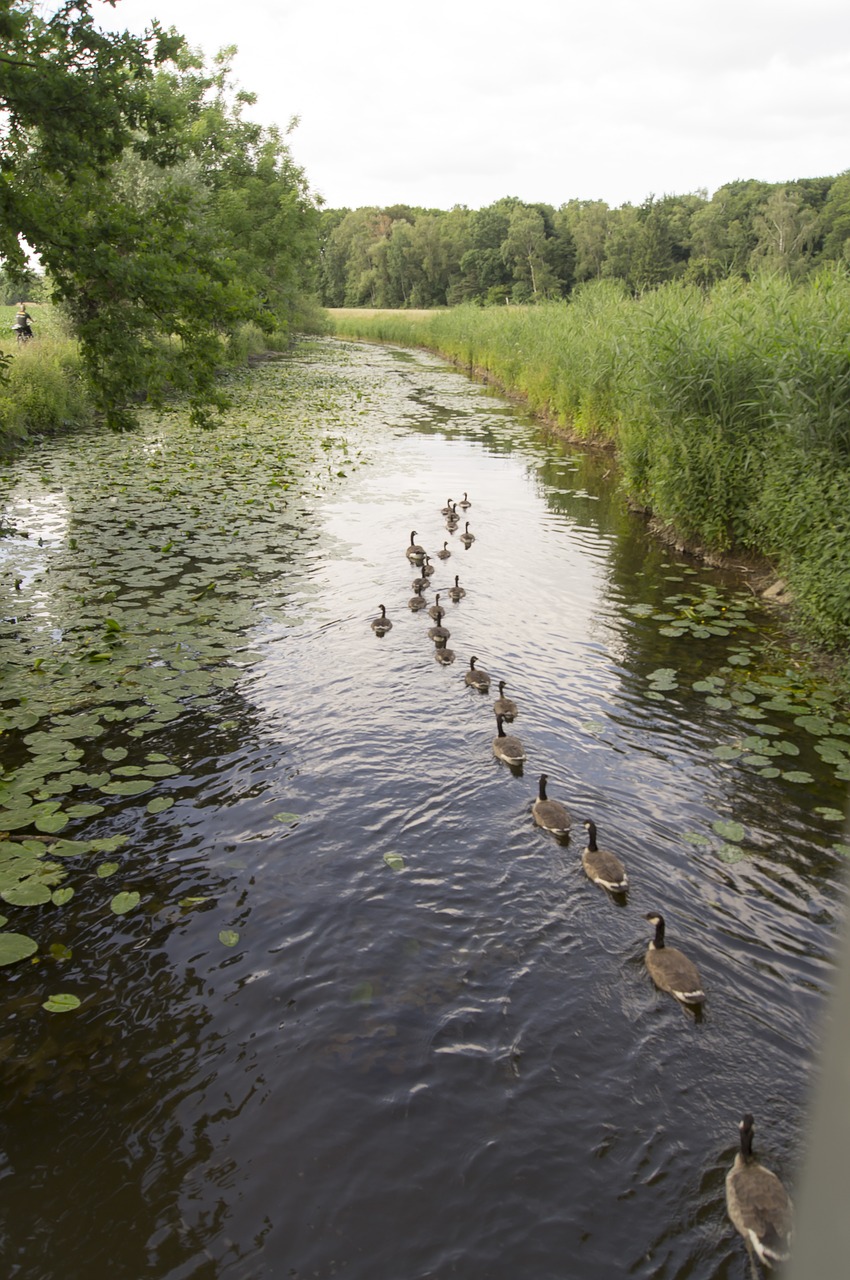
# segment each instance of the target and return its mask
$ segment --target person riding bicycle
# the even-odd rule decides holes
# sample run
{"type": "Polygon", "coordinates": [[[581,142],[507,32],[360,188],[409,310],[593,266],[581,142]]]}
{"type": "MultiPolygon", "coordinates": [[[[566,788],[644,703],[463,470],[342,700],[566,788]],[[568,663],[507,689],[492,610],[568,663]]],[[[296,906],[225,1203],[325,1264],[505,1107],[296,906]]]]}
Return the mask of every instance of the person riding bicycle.
{"type": "Polygon", "coordinates": [[[33,331],[31,327],[32,322],[32,318],[27,311],[24,302],[20,302],[18,308],[14,323],[12,327],[18,334],[19,338],[22,335],[28,338],[33,337],[33,331]]]}

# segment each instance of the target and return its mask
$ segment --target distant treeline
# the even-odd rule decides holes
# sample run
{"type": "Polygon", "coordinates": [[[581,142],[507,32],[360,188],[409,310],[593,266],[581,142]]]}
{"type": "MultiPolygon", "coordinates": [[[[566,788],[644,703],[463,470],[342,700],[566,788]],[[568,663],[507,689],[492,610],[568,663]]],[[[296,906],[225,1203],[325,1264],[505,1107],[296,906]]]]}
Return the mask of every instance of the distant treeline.
{"type": "Polygon", "coordinates": [[[799,281],[823,263],[850,260],[850,170],[842,175],[775,184],[752,180],[727,183],[709,199],[706,192],[648,198],[641,204],[611,208],[602,200],[571,200],[559,207],[507,197],[477,211],[460,206],[447,211],[398,205],[383,208],[327,209],[321,213],[321,301],[328,307],[428,308],[461,304],[525,303],[568,296],[577,284],[603,278],[621,280],[635,294],[677,279],[706,287],[728,277],[748,278],[766,269],[799,281]]]}

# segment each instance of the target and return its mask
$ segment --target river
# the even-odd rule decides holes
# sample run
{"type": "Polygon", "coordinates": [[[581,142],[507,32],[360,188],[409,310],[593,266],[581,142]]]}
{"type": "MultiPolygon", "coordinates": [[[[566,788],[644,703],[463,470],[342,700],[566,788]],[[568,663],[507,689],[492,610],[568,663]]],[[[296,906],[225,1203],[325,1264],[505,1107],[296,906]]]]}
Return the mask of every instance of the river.
{"type": "Polygon", "coordinates": [[[747,583],[660,547],[618,494],[609,461],[553,439],[520,411],[427,354],[319,339],[234,381],[234,408],[218,431],[192,432],[180,413],[143,413],[136,433],[49,439],[3,469],[3,719],[0,853],[22,868],[0,931],[30,937],[37,951],[3,967],[2,1255],[14,1280],[306,1280],[444,1280],[610,1280],[611,1275],[744,1279],[748,1257],[725,1215],[724,1183],[743,1111],[755,1112],[759,1154],[792,1187],[801,1162],[819,1026],[842,912],[850,725],[747,583]],[[654,987],[643,964],[654,909],[699,968],[708,998],[697,1016],[654,987]],[[411,612],[410,530],[435,558],[428,604],[441,587],[454,663],[437,663],[427,614],[411,612]],[[630,870],[629,893],[617,899],[589,882],[580,864],[588,816],[630,870]],[[493,756],[495,681],[520,707],[512,726],[528,756],[515,772],[493,756]],[[568,844],[535,827],[530,813],[541,772],[574,819],[568,844]],[[486,696],[464,684],[471,655],[495,680],[486,696]],[[440,509],[467,490],[471,505],[451,532],[440,509]],[[369,625],[383,603],[394,626],[381,637],[369,625]],[[456,574],[467,595],[445,600],[456,574]]]}

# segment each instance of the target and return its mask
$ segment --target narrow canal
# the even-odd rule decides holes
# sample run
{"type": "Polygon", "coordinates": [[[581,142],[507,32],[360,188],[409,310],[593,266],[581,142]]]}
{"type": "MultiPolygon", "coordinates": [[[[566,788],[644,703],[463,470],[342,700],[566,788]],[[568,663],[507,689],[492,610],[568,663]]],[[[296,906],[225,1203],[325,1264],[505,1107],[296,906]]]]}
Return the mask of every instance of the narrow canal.
{"type": "Polygon", "coordinates": [[[362,1280],[609,1280],[613,1276],[745,1279],[747,1253],[726,1219],[722,1188],[744,1110],[756,1113],[759,1154],[793,1186],[843,898],[850,726],[746,583],[659,547],[618,496],[606,462],[549,439],[517,410],[428,355],[320,340],[234,381],[234,408],[217,431],[192,432],[179,413],[143,414],[137,433],[46,441],[3,471],[0,821],[3,1111],[0,1161],[3,1273],[16,1280],[275,1280],[279,1277],[362,1280]],[[697,1016],[654,988],[644,966],[651,910],[664,912],[669,940],[697,962],[708,998],[697,1016]],[[416,570],[404,555],[412,532],[434,559],[427,604],[441,591],[455,662],[437,662],[427,613],[408,609],[416,570]],[[630,890],[619,900],[591,884],[581,868],[585,817],[629,868],[630,890]],[[528,757],[517,772],[492,754],[498,679],[520,708],[512,726],[528,757]],[[572,840],[561,844],[531,822],[540,773],[573,816],[572,840]],[[488,695],[465,685],[471,655],[494,679],[488,695]],[[452,531],[440,510],[467,491],[471,505],[452,531]],[[378,637],[369,625],[384,603],[393,629],[378,637]],[[466,596],[447,599],[456,574],[466,596]]]}

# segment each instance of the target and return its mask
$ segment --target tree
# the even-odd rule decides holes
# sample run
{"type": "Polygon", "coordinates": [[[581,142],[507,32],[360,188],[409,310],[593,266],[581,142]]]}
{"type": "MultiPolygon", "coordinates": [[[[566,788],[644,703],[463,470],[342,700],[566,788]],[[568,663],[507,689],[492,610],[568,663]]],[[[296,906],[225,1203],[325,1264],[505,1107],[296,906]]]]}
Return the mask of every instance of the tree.
{"type": "Polygon", "coordinates": [[[800,277],[808,268],[807,255],[818,232],[818,218],[814,210],[805,206],[799,197],[786,187],[774,189],[754,221],[757,242],[750,259],[752,267],[784,272],[793,277],[800,277]]]}
{"type": "Polygon", "coordinates": [[[285,328],[299,291],[308,283],[315,251],[315,210],[303,175],[278,132],[245,121],[241,109],[254,98],[232,84],[233,49],[224,50],[208,69],[174,32],[164,35],[155,24],[146,37],[109,36],[94,29],[87,0],[65,4],[47,20],[28,2],[8,3],[0,13],[0,101],[6,112],[0,160],[1,254],[15,270],[25,262],[24,243],[37,252],[49,273],[55,294],[72,318],[95,399],[111,426],[129,423],[128,405],[143,395],[156,400],[172,388],[189,394],[194,419],[202,423],[223,399],[216,372],[229,339],[244,320],[254,320],[266,329],[285,328]]]}

